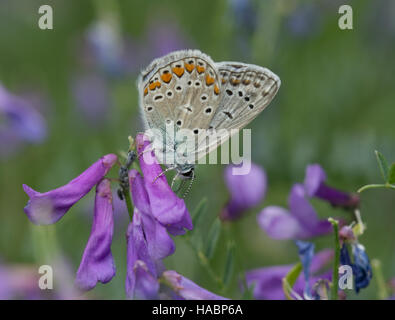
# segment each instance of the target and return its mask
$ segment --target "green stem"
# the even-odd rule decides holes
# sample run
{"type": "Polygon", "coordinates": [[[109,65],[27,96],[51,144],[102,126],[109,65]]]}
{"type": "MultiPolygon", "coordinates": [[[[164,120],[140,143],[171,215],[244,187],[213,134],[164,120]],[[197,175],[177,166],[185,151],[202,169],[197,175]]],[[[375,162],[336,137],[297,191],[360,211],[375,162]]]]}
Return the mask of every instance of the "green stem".
{"type": "Polygon", "coordinates": [[[221,294],[224,293],[225,287],[225,286],[221,278],[214,272],[215,271],[211,268],[209,260],[207,257],[201,250],[197,249],[188,236],[183,237],[186,241],[194,251],[197,257],[199,262],[201,265],[207,272],[214,282],[218,285],[219,285],[221,294]]]}
{"type": "Polygon", "coordinates": [[[130,220],[131,223],[133,219],[133,208],[131,200],[130,192],[129,188],[124,190],[123,189],[123,193],[127,208],[130,220]]]}
{"type": "Polygon", "coordinates": [[[389,295],[387,288],[382,271],[381,264],[381,262],[377,259],[373,259],[371,263],[376,280],[376,281],[378,288],[378,299],[383,300],[384,300],[388,299],[389,295]]]}
{"type": "Polygon", "coordinates": [[[332,218],[329,218],[328,221],[332,224],[334,232],[335,240],[335,245],[334,243],[335,251],[335,256],[333,268],[332,284],[331,291],[331,300],[338,300],[338,288],[339,276],[340,254],[340,245],[338,227],[338,221],[332,218]]]}
{"type": "Polygon", "coordinates": [[[372,184],[366,185],[360,188],[357,192],[360,193],[364,191],[369,189],[382,188],[395,189],[395,185],[394,185],[387,183],[385,184],[372,184]]]}

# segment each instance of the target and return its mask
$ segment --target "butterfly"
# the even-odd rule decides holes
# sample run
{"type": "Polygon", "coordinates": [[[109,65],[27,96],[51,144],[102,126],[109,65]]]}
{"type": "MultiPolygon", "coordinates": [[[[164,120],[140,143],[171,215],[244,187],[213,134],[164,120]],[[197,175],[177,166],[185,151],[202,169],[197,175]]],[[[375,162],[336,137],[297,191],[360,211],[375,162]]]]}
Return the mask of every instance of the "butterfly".
{"type": "Polygon", "coordinates": [[[182,50],[173,52],[155,60],[141,73],[138,79],[138,87],[140,103],[140,109],[146,130],[151,130],[155,132],[150,139],[155,140],[153,147],[155,154],[166,154],[173,161],[162,161],[168,167],[164,172],[175,168],[178,177],[193,180],[195,163],[199,159],[214,150],[231,136],[232,129],[242,129],[263,111],[276,95],[281,83],[279,77],[268,69],[259,66],[237,62],[220,62],[216,63],[207,55],[197,50],[182,50]],[[179,141],[177,134],[185,131],[190,132],[191,139],[179,141]],[[188,161],[174,161],[174,155],[183,155],[188,161]]]}

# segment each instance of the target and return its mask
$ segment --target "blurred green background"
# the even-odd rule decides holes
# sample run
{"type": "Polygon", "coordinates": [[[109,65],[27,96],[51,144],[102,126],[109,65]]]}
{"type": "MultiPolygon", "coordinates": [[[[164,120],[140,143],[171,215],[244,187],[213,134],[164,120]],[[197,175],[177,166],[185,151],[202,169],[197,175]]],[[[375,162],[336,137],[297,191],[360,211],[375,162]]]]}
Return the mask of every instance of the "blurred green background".
{"type": "MultiPolygon", "coordinates": [[[[299,1],[274,0],[248,1],[252,9],[246,12],[236,8],[237,1],[220,0],[178,1],[76,1],[2,0],[0,4],[0,83],[12,93],[36,92],[44,102],[38,109],[45,119],[48,127],[47,138],[40,144],[25,144],[15,152],[0,158],[0,259],[4,265],[41,265],[46,263],[46,250],[58,250],[69,262],[70,275],[74,276],[90,232],[94,191],[78,203],[55,226],[37,227],[30,223],[23,211],[28,198],[21,187],[23,183],[43,192],[65,184],[104,154],[118,152],[127,148],[127,136],[142,130],[138,107],[138,96],[135,82],[139,72],[154,58],[176,49],[197,48],[211,56],[215,61],[236,60],[267,67],[281,77],[282,85],[272,104],[247,127],[252,128],[252,159],[266,169],[269,183],[266,199],[259,207],[250,211],[239,221],[225,224],[212,265],[216,273],[222,273],[226,252],[226,237],[234,238],[236,245],[236,271],[295,262],[299,259],[292,241],[276,241],[268,238],[256,223],[256,216],[265,205],[287,206],[287,195],[293,183],[303,181],[305,168],[308,163],[320,163],[326,171],[331,185],[347,191],[356,191],[361,185],[381,181],[373,150],[378,149],[390,160],[395,160],[394,100],[395,5],[391,0],[338,1],[334,0],[299,1]],[[97,22],[111,23],[115,44],[121,47],[122,67],[113,66],[112,57],[102,56],[95,46],[97,22]],[[54,15],[54,30],[40,30],[37,24],[39,18],[38,9],[41,4],[51,4],[54,15]],[[353,30],[340,30],[338,26],[338,7],[347,2],[353,7],[353,30]]],[[[395,278],[395,193],[387,190],[372,190],[362,194],[361,212],[368,229],[360,240],[370,257],[381,259],[385,279],[395,278]]],[[[200,165],[197,169],[197,179],[186,202],[191,212],[203,198],[207,198],[208,208],[207,229],[229,197],[223,179],[224,165],[200,165]]],[[[126,244],[127,212],[122,210],[117,216],[113,247],[118,274],[109,284],[97,286],[87,297],[98,298],[123,299],[126,262],[126,244]]],[[[180,236],[176,240],[177,252],[165,260],[166,266],[188,277],[203,287],[218,293],[216,285],[198,263],[195,255],[180,236]]],[[[377,287],[373,278],[372,284],[358,295],[350,293],[349,299],[377,299],[377,287]]],[[[347,216],[342,212],[316,202],[316,207],[320,216],[347,216]]],[[[332,246],[333,238],[329,236],[317,240],[317,250],[332,246]]],[[[236,275],[226,295],[232,298],[239,298],[236,275]]],[[[110,174],[115,177],[117,173],[115,169],[110,174]]]]}

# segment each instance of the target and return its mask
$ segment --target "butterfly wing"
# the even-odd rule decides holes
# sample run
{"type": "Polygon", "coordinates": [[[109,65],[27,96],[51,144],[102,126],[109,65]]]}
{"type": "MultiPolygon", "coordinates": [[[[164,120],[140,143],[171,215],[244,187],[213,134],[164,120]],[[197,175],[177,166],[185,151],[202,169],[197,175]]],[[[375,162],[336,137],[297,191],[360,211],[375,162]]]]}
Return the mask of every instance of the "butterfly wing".
{"type": "Polygon", "coordinates": [[[272,100],[278,91],[281,84],[279,77],[269,70],[259,66],[237,62],[220,62],[215,65],[220,76],[221,83],[220,92],[221,90],[219,105],[208,127],[216,130],[217,138],[210,139],[210,144],[207,146],[201,145],[197,148],[196,152],[200,153],[199,158],[203,155],[213,150],[226,141],[230,136],[230,129],[242,129],[263,111],[272,100]]]}
{"type": "MultiPolygon", "coordinates": [[[[140,105],[146,129],[158,129],[165,135],[166,126],[174,126],[175,131],[182,129],[189,129],[196,135],[195,140],[199,142],[202,132],[209,127],[220,101],[220,89],[219,77],[214,63],[210,57],[197,50],[183,50],[174,52],[168,55],[153,61],[141,74],[138,81],[138,87],[140,99],[140,105]]],[[[175,146],[177,141],[171,141],[167,146],[175,146]]]]}

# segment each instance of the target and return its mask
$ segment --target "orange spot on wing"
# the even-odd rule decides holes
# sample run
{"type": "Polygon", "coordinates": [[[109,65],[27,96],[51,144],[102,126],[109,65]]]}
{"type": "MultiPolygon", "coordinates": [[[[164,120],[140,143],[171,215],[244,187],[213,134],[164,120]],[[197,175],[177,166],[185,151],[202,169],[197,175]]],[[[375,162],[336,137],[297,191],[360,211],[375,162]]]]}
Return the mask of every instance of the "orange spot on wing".
{"type": "Polygon", "coordinates": [[[206,85],[210,86],[211,85],[214,83],[215,79],[211,77],[211,76],[207,74],[206,77],[206,85]]]}
{"type": "Polygon", "coordinates": [[[226,83],[226,79],[224,78],[221,79],[222,84],[225,84],[226,83]]]}
{"type": "Polygon", "coordinates": [[[149,85],[149,89],[152,91],[156,89],[156,88],[160,88],[161,87],[161,83],[159,81],[155,81],[157,82],[154,82],[150,84],[149,85]]]}
{"type": "Polygon", "coordinates": [[[230,81],[233,86],[234,84],[234,86],[239,84],[240,82],[240,80],[236,79],[231,79],[230,81]]]}
{"type": "Polygon", "coordinates": [[[170,82],[172,78],[172,74],[170,73],[165,73],[163,74],[162,74],[161,78],[165,83],[169,83],[170,82]]]}
{"type": "Polygon", "coordinates": [[[214,89],[214,91],[215,95],[219,95],[220,91],[218,86],[215,84],[214,89]]]}
{"type": "Polygon", "coordinates": [[[197,72],[200,74],[205,71],[205,68],[201,66],[196,66],[197,72]]]}
{"type": "Polygon", "coordinates": [[[175,67],[171,70],[179,77],[181,77],[184,73],[184,68],[180,67],[175,67]]]}
{"type": "Polygon", "coordinates": [[[194,64],[191,64],[185,63],[185,67],[188,72],[191,73],[192,72],[194,68],[194,64]]]}
{"type": "Polygon", "coordinates": [[[148,93],[148,88],[147,86],[144,90],[144,95],[145,97],[148,93]]]}

